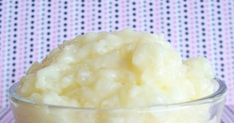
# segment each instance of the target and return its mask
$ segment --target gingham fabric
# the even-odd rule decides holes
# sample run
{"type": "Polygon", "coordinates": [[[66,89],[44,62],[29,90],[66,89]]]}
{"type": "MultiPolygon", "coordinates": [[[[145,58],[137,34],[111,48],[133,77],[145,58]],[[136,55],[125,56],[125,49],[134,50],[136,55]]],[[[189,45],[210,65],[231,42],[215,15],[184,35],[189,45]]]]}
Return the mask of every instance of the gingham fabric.
{"type": "Polygon", "coordinates": [[[0,105],[2,109],[8,107],[9,103],[7,89],[14,83],[18,82],[30,65],[35,61],[39,61],[46,56],[50,50],[64,41],[72,38],[77,35],[83,34],[87,32],[112,31],[127,28],[131,28],[138,31],[144,31],[152,33],[162,33],[165,37],[181,54],[183,58],[198,56],[205,56],[210,60],[214,67],[218,78],[224,80],[228,86],[227,105],[234,105],[234,0],[143,0],[85,0],[13,0],[0,0],[0,105]]]}

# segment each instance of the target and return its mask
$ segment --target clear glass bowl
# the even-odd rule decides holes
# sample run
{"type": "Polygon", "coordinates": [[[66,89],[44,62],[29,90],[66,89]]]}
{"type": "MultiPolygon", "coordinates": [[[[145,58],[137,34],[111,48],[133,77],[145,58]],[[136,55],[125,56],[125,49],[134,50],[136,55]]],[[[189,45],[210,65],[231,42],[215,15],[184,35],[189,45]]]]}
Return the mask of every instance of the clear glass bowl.
{"type": "Polygon", "coordinates": [[[10,89],[11,106],[17,123],[220,123],[221,119],[222,112],[224,105],[225,97],[227,89],[225,84],[221,80],[216,79],[217,84],[217,88],[214,93],[206,97],[199,99],[187,102],[173,104],[157,105],[145,107],[127,108],[98,109],[90,108],[83,108],[60,106],[51,105],[43,104],[38,104],[24,98],[19,95],[17,95],[16,91],[18,84],[13,85],[10,89]]]}

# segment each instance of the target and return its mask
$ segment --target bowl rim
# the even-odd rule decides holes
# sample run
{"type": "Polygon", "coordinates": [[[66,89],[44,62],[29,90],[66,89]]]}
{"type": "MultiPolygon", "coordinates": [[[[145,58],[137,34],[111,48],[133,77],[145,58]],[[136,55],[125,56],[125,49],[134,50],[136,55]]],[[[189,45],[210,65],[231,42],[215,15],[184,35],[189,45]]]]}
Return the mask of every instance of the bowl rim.
{"type": "Polygon", "coordinates": [[[177,108],[189,106],[199,105],[213,103],[217,103],[224,100],[227,93],[227,88],[226,84],[221,80],[216,78],[211,81],[216,81],[218,86],[217,90],[215,91],[211,94],[207,96],[200,98],[194,100],[176,103],[161,104],[157,104],[148,106],[130,107],[122,108],[123,107],[109,108],[105,108],[101,109],[90,107],[83,107],[65,106],[55,105],[42,103],[38,103],[21,96],[16,93],[16,90],[19,85],[19,83],[16,83],[11,86],[8,91],[10,99],[10,102],[13,103],[17,102],[29,105],[51,108],[56,109],[63,109],[88,111],[101,110],[132,110],[141,109],[139,110],[148,109],[152,109],[159,108],[157,109],[164,108],[177,108]]]}

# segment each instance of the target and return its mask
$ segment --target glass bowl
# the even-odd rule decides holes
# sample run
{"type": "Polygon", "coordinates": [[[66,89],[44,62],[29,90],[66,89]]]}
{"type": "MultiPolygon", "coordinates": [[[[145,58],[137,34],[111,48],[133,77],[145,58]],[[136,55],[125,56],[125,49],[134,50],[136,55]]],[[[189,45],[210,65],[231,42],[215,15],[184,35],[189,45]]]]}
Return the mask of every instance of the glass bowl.
{"type": "Polygon", "coordinates": [[[216,91],[212,94],[206,97],[191,101],[173,104],[164,104],[156,105],[145,107],[123,108],[100,109],[90,108],[79,108],[75,107],[59,106],[44,104],[40,104],[31,101],[19,95],[17,95],[16,90],[19,84],[15,84],[9,89],[10,95],[11,105],[15,119],[16,119],[16,123],[220,123],[226,95],[227,90],[226,86],[223,81],[218,80],[220,79],[215,79],[217,87],[216,91]]]}

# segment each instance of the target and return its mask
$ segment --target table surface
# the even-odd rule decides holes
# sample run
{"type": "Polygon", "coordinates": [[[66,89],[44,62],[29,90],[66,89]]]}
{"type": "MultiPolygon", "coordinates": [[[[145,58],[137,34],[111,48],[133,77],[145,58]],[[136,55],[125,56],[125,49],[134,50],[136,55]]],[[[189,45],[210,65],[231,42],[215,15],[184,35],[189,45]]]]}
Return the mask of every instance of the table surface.
{"type": "Polygon", "coordinates": [[[138,31],[144,31],[152,33],[162,33],[165,37],[181,54],[183,58],[198,56],[205,56],[210,60],[214,67],[217,77],[225,81],[228,87],[227,105],[234,105],[234,16],[234,0],[228,0],[175,0],[171,1],[167,0],[115,0],[111,1],[103,0],[94,1],[88,0],[42,0],[38,1],[32,0],[1,0],[0,3],[0,107],[8,107],[9,103],[7,91],[12,84],[18,82],[30,65],[35,61],[39,61],[47,55],[49,51],[64,41],[72,38],[77,35],[92,31],[92,32],[120,30],[126,28],[131,28],[138,31]]]}

